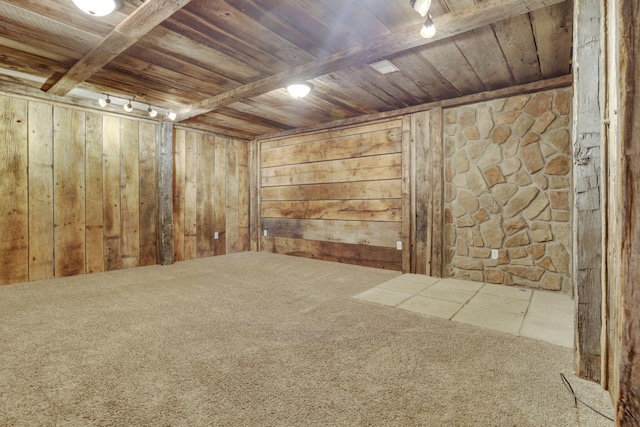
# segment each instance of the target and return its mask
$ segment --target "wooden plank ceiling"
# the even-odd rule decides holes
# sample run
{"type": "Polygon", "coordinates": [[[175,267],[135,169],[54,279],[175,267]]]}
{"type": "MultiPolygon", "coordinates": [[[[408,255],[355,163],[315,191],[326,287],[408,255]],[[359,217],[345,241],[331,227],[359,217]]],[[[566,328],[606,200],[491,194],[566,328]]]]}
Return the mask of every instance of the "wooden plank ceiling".
{"type": "Polygon", "coordinates": [[[423,18],[404,0],[123,0],[119,9],[107,17],[94,18],[78,10],[70,0],[0,0],[0,80],[36,88],[52,95],[64,96],[75,87],[126,98],[142,92],[150,104],[178,112],[178,120],[186,125],[245,138],[441,100],[562,76],[571,73],[572,2],[566,0],[434,0],[431,9],[438,32],[433,39],[422,39],[418,34],[423,18]],[[294,81],[306,81],[314,85],[310,96],[298,100],[291,98],[283,87],[294,81]],[[401,70],[387,75],[378,74],[367,64],[385,58],[401,70]]]}

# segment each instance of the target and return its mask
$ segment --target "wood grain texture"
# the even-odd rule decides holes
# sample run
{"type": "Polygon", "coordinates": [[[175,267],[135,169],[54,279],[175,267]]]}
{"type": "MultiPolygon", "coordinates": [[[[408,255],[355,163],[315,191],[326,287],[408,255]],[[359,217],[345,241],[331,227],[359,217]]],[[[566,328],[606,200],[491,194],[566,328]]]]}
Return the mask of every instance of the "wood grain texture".
{"type": "Polygon", "coordinates": [[[104,231],[103,176],[103,115],[95,113],[87,113],[86,120],[85,165],[86,176],[85,208],[85,260],[85,273],[104,272],[104,231]]]}
{"type": "Polygon", "coordinates": [[[226,152],[228,139],[221,137],[215,137],[215,161],[214,178],[215,182],[213,190],[216,207],[214,214],[214,228],[218,233],[218,238],[214,242],[214,249],[215,255],[221,255],[226,254],[226,250],[227,246],[226,241],[226,177],[227,157],[226,152]]]}
{"type": "Polygon", "coordinates": [[[443,129],[443,112],[441,108],[437,108],[429,112],[429,129],[430,153],[428,165],[430,170],[429,177],[432,183],[431,190],[431,226],[429,230],[429,246],[430,268],[429,275],[435,277],[443,277],[444,271],[444,216],[443,212],[444,200],[444,152],[443,129]]]}
{"type": "Polygon", "coordinates": [[[28,158],[28,128],[27,124],[28,108],[26,101],[0,96],[0,138],[2,142],[0,146],[0,192],[3,208],[0,214],[0,228],[2,232],[0,236],[0,285],[28,281],[28,178],[27,174],[28,158]]]}
{"type": "Polygon", "coordinates": [[[54,202],[53,179],[53,106],[31,101],[28,105],[28,121],[29,165],[28,169],[29,189],[29,281],[42,280],[54,277],[54,246],[53,242],[54,230],[54,213],[53,206],[54,202]]]}
{"type": "Polygon", "coordinates": [[[159,207],[158,203],[157,146],[158,131],[157,125],[146,122],[140,122],[138,139],[139,185],[139,259],[138,266],[154,265],[158,263],[158,217],[159,207]]]}
{"type": "Polygon", "coordinates": [[[185,152],[186,130],[177,129],[175,132],[173,147],[173,235],[174,261],[185,261],[185,224],[185,198],[184,189],[186,180],[185,161],[186,157],[185,152]]]}
{"type": "Polygon", "coordinates": [[[325,200],[303,201],[264,201],[261,205],[261,217],[282,218],[325,219],[363,221],[369,220],[398,222],[402,221],[402,202],[398,199],[386,199],[382,200],[325,200]]]}
{"type": "Polygon", "coordinates": [[[53,114],[54,122],[54,132],[53,136],[54,146],[54,240],[55,262],[55,277],[61,277],[77,275],[85,272],[85,128],[85,113],[55,106],[53,114]]]}
{"type": "Polygon", "coordinates": [[[120,119],[115,117],[105,116],[103,120],[103,189],[104,211],[104,263],[105,271],[117,270],[121,268],[121,247],[120,172],[121,174],[120,161],[121,157],[120,152],[120,119]]]}
{"type": "Polygon", "coordinates": [[[238,141],[233,140],[229,140],[227,144],[226,159],[226,181],[225,185],[226,213],[225,224],[226,234],[226,253],[234,253],[239,251],[240,244],[239,241],[239,208],[238,193],[239,189],[238,182],[238,141]]]}
{"type": "Polygon", "coordinates": [[[377,247],[366,245],[358,245],[335,242],[303,240],[299,239],[272,237],[262,237],[263,250],[269,252],[280,254],[351,264],[401,271],[402,267],[401,251],[397,251],[395,248],[377,247]]]}
{"type": "Polygon", "coordinates": [[[237,153],[238,169],[238,232],[239,234],[238,251],[249,251],[249,245],[250,215],[249,208],[250,188],[249,143],[242,141],[238,141],[237,144],[238,155],[237,153]]]}
{"type": "Polygon", "coordinates": [[[402,266],[402,271],[405,273],[415,272],[415,267],[414,263],[415,255],[415,234],[413,225],[415,221],[415,201],[413,189],[415,180],[414,166],[415,160],[414,142],[411,136],[411,117],[405,116],[402,120],[402,179],[400,204],[401,208],[401,218],[402,266]]]}
{"type": "Polygon", "coordinates": [[[197,256],[196,237],[197,233],[197,227],[196,223],[197,219],[197,205],[197,185],[196,181],[197,177],[197,163],[198,133],[188,132],[185,139],[185,174],[184,197],[184,259],[195,259],[197,256]]]}
{"type": "Polygon", "coordinates": [[[121,188],[120,192],[121,226],[121,268],[131,268],[139,265],[139,259],[140,241],[139,237],[140,219],[140,204],[139,200],[140,194],[139,155],[139,125],[137,121],[121,119],[121,169],[120,178],[121,188]]]}
{"type": "Polygon", "coordinates": [[[300,200],[304,201],[309,200],[334,200],[353,199],[357,200],[370,199],[378,199],[397,198],[401,193],[401,180],[386,180],[384,181],[350,182],[344,183],[315,184],[294,186],[272,187],[263,188],[261,192],[262,200],[284,200],[295,201],[300,200]]]}
{"type": "Polygon", "coordinates": [[[206,257],[214,255],[214,243],[215,233],[214,220],[215,204],[214,195],[212,191],[215,185],[215,135],[200,134],[198,140],[197,183],[196,239],[197,253],[197,257],[206,257]]]}
{"type": "Polygon", "coordinates": [[[250,183],[249,206],[249,229],[250,251],[260,251],[261,232],[261,225],[260,221],[261,215],[260,174],[261,169],[260,166],[261,143],[253,139],[249,144],[249,175],[250,183]]]}
{"type": "Polygon", "coordinates": [[[174,263],[174,226],[173,221],[174,203],[174,178],[173,174],[174,158],[174,136],[172,123],[165,122],[159,125],[158,138],[158,155],[157,159],[158,181],[158,216],[159,220],[158,229],[158,256],[160,265],[169,265],[174,263]]]}

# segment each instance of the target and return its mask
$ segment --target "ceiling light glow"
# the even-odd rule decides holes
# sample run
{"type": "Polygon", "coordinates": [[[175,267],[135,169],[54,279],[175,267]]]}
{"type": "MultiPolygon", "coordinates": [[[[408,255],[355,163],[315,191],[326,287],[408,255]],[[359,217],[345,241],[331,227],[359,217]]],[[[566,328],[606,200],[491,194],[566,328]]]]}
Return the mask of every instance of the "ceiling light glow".
{"type": "Polygon", "coordinates": [[[166,113],[167,118],[172,121],[176,119],[177,115],[176,113],[170,110],[166,113]]]}
{"type": "Polygon", "coordinates": [[[287,90],[292,97],[297,98],[302,98],[306,96],[311,90],[311,85],[306,83],[301,83],[299,84],[294,84],[287,86],[287,90]]]}
{"type": "Polygon", "coordinates": [[[113,12],[116,8],[117,4],[115,0],[72,0],[75,5],[81,10],[89,15],[98,17],[105,16],[113,12]]]}
{"type": "Polygon", "coordinates": [[[430,38],[436,35],[436,28],[431,17],[431,14],[429,14],[428,18],[421,29],[420,34],[423,38],[430,38]]]}

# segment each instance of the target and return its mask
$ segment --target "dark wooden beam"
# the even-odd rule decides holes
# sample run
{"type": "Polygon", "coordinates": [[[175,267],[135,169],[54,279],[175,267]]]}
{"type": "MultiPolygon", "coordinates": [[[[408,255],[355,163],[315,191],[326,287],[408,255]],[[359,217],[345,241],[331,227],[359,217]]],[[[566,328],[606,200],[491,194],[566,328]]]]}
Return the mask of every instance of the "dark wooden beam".
{"type": "Polygon", "coordinates": [[[404,30],[370,40],[357,46],[271,76],[253,82],[185,107],[178,114],[177,120],[179,121],[212,111],[227,105],[283,87],[292,82],[303,81],[356,65],[380,59],[386,56],[428,44],[497,22],[554,4],[563,2],[565,0],[488,0],[488,1],[434,18],[434,22],[438,31],[434,38],[424,39],[419,34],[420,26],[412,26],[404,30]]]}
{"type": "Polygon", "coordinates": [[[54,84],[46,91],[51,94],[63,96],[79,84],[83,82],[135,43],[154,28],[190,2],[190,0],[148,0],[137,9],[112,30],[103,40],[75,64],[54,84]]]}
{"type": "Polygon", "coordinates": [[[158,259],[160,265],[169,265],[174,263],[173,215],[173,125],[167,121],[158,125],[158,156],[157,160],[158,180],[158,218],[159,222],[158,227],[158,259]]]}

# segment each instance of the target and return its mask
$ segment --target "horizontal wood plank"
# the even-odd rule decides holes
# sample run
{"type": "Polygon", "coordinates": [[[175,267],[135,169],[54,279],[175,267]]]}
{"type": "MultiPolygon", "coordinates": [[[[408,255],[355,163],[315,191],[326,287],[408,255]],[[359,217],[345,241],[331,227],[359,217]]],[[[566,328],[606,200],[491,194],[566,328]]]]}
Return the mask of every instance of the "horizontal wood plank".
{"type": "Polygon", "coordinates": [[[333,183],[325,184],[314,184],[294,186],[269,187],[263,188],[261,192],[263,201],[270,200],[331,200],[354,199],[358,200],[369,199],[377,199],[400,198],[401,190],[401,180],[392,180],[361,182],[333,183]]]}
{"type": "Polygon", "coordinates": [[[264,201],[261,205],[261,216],[275,218],[291,218],[337,220],[374,221],[401,221],[402,208],[400,199],[386,199],[384,200],[330,200],[308,201],[264,201]]]}

